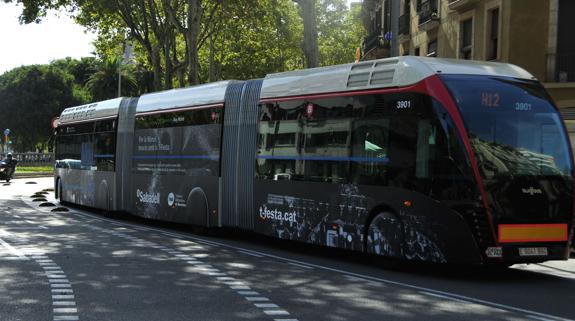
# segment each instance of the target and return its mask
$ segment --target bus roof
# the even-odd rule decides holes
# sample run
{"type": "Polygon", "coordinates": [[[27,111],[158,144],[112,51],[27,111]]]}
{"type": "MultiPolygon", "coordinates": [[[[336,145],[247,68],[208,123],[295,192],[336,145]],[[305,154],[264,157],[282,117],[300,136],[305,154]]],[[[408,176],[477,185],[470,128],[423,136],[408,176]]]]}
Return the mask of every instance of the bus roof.
{"type": "Polygon", "coordinates": [[[398,57],[367,61],[363,62],[270,74],[265,77],[262,87],[261,98],[270,98],[321,93],[340,92],[391,87],[400,87],[414,84],[434,74],[456,74],[487,75],[509,77],[524,79],[535,79],[531,74],[518,66],[502,63],[439,58],[433,58],[409,56],[398,57]]]}
{"type": "Polygon", "coordinates": [[[59,124],[62,124],[102,118],[117,116],[120,105],[124,97],[117,98],[88,104],[84,105],[66,108],[62,113],[59,119],[59,124]]]}
{"type": "Polygon", "coordinates": [[[147,94],[141,96],[138,102],[136,112],[140,113],[161,110],[182,108],[183,107],[198,106],[224,103],[225,93],[228,86],[232,81],[222,81],[190,87],[170,90],[147,94]]]}

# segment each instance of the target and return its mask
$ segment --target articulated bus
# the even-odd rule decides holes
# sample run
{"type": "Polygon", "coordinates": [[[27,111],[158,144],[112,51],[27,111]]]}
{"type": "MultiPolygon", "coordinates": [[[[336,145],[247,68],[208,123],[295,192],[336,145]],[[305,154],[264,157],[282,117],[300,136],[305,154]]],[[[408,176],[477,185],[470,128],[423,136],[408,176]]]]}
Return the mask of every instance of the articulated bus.
{"type": "Polygon", "coordinates": [[[263,80],[227,81],[143,95],[137,98],[121,98],[65,109],[60,116],[56,130],[56,153],[55,188],[60,201],[111,211],[120,211],[147,218],[213,228],[233,228],[285,239],[408,260],[503,265],[568,258],[573,225],[573,161],[566,131],[555,106],[541,85],[525,70],[508,64],[413,57],[401,57],[267,75],[263,80]]]}

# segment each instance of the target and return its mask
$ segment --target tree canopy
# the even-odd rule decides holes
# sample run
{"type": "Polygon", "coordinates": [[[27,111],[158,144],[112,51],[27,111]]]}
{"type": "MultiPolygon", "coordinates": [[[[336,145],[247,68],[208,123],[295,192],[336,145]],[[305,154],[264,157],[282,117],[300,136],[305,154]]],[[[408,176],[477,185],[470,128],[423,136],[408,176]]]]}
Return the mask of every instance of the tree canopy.
{"type": "Polygon", "coordinates": [[[329,65],[352,62],[364,32],[361,24],[360,7],[350,11],[343,0],[99,0],[2,0],[23,4],[23,10],[20,19],[21,23],[39,23],[49,10],[66,10],[75,18],[76,22],[97,34],[94,46],[96,57],[89,57],[78,60],[67,58],[54,61],[49,65],[20,67],[0,76],[0,112],[11,117],[0,117],[0,127],[13,129],[14,145],[20,150],[32,150],[43,147],[50,134],[49,119],[59,114],[63,108],[84,103],[114,98],[119,94],[117,89],[119,69],[122,74],[122,96],[135,96],[154,91],[228,79],[250,79],[263,77],[267,74],[304,68],[308,66],[329,65]],[[121,66],[122,55],[127,42],[133,46],[134,58],[129,66],[121,66]]]}
{"type": "Polygon", "coordinates": [[[86,103],[89,97],[79,87],[75,86],[76,79],[67,71],[55,65],[33,65],[16,68],[0,76],[0,115],[0,129],[10,128],[12,132],[11,139],[16,150],[23,151],[29,151],[44,150],[52,132],[50,125],[50,119],[60,114],[64,108],[86,103]]]}

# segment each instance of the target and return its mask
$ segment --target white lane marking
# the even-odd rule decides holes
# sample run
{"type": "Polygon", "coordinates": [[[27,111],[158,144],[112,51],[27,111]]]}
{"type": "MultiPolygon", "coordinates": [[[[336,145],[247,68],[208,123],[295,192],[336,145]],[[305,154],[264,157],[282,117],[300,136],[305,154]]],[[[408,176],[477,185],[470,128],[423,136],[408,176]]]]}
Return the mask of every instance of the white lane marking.
{"type": "Polygon", "coordinates": [[[231,289],[236,290],[248,290],[252,289],[248,286],[243,285],[241,286],[230,286],[231,289]]]}
{"type": "Polygon", "coordinates": [[[298,319],[274,319],[274,321],[298,321],[298,319]]]}
{"type": "Polygon", "coordinates": [[[53,288],[71,288],[71,284],[68,283],[64,284],[62,284],[54,283],[49,285],[53,288]]]}
{"type": "Polygon", "coordinates": [[[448,300],[451,301],[453,301],[465,304],[469,304],[469,302],[462,300],[452,298],[447,296],[429,292],[423,291],[419,291],[419,293],[426,295],[435,297],[448,300]]]}
{"type": "Polygon", "coordinates": [[[23,220],[26,222],[30,224],[31,224],[35,225],[36,223],[36,222],[29,220],[23,220]]]}
{"type": "Polygon", "coordinates": [[[256,257],[260,258],[264,257],[261,255],[256,253],[250,252],[252,251],[241,250],[237,252],[256,257]]]}
{"type": "Polygon", "coordinates": [[[52,288],[51,291],[53,293],[73,293],[73,290],[69,288],[65,289],[59,288],[52,288]]]}
{"type": "Polygon", "coordinates": [[[288,312],[284,310],[264,310],[263,312],[268,315],[289,315],[289,312],[288,312]]]}
{"type": "Polygon", "coordinates": [[[531,315],[528,315],[528,317],[535,320],[544,321],[552,321],[552,319],[545,318],[531,315]]]}
{"type": "Polygon", "coordinates": [[[301,264],[290,262],[287,264],[294,266],[310,270],[313,269],[315,268],[304,264],[301,264]]]}
{"type": "Polygon", "coordinates": [[[54,301],[53,304],[55,306],[76,306],[76,305],[75,301],[54,301]]]}
{"type": "Polygon", "coordinates": [[[13,247],[2,239],[0,237],[0,244],[2,244],[9,252],[23,260],[28,260],[28,259],[24,254],[23,252],[13,247]]]}
{"type": "Polygon", "coordinates": [[[246,296],[248,295],[251,296],[255,296],[259,295],[259,293],[255,291],[238,291],[238,294],[246,296]]]}
{"type": "Polygon", "coordinates": [[[244,297],[249,301],[271,301],[268,298],[264,297],[244,297]]]}
{"type": "Polygon", "coordinates": [[[49,279],[48,281],[51,283],[69,283],[69,280],[65,279],[49,279]]]}
{"type": "Polygon", "coordinates": [[[52,299],[55,300],[74,300],[75,298],[75,296],[73,295],[52,295],[52,299]]]}
{"type": "Polygon", "coordinates": [[[54,321],[78,321],[79,319],[79,317],[77,316],[67,316],[64,315],[60,316],[54,316],[54,321]]]}
{"type": "Polygon", "coordinates": [[[53,308],[53,312],[56,313],[78,313],[77,308],[53,308]]]}
{"type": "Polygon", "coordinates": [[[275,304],[271,303],[255,303],[254,305],[259,308],[279,308],[279,306],[275,304]]]}

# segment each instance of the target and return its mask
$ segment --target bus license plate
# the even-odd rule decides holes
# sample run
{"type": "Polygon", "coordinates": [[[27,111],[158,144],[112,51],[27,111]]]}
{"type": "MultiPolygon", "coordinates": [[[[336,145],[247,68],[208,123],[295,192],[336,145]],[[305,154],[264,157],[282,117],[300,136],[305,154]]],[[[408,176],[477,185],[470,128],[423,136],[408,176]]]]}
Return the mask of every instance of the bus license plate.
{"type": "Polygon", "coordinates": [[[519,255],[522,256],[546,256],[548,255],[548,251],[546,247],[531,247],[527,248],[519,248],[519,255]]]}

